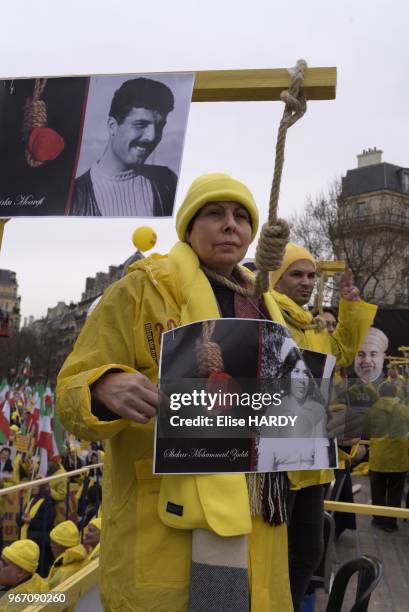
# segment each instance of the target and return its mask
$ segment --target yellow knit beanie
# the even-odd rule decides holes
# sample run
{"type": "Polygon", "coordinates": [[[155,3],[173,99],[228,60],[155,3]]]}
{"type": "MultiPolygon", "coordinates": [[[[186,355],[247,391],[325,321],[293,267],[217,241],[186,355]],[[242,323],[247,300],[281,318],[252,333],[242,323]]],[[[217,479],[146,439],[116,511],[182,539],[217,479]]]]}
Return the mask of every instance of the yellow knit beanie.
{"type": "Polygon", "coordinates": [[[16,541],[4,548],[1,554],[9,561],[22,568],[31,574],[35,573],[37,569],[39,560],[40,552],[39,546],[33,541],[29,539],[25,539],[16,541]]]}
{"type": "Polygon", "coordinates": [[[80,536],[79,531],[76,525],[72,521],[68,520],[58,524],[50,533],[51,540],[60,545],[66,547],[72,547],[78,545],[80,542],[80,536]]]}
{"type": "Polygon", "coordinates": [[[213,201],[230,201],[242,204],[246,209],[250,216],[252,228],[252,239],[254,239],[257,233],[259,219],[257,207],[252,194],[248,188],[242,183],[226,174],[220,173],[208,173],[200,176],[193,181],[176,215],[176,228],[178,236],[181,241],[185,241],[185,234],[190,222],[198,211],[206,204],[213,201]]]}
{"type": "Polygon", "coordinates": [[[316,262],[314,258],[308,250],[296,244],[292,243],[288,243],[286,247],[284,255],[283,262],[280,268],[270,273],[270,288],[274,289],[277,283],[281,277],[291,265],[297,261],[302,260],[307,260],[311,262],[316,269],[316,262]]]}

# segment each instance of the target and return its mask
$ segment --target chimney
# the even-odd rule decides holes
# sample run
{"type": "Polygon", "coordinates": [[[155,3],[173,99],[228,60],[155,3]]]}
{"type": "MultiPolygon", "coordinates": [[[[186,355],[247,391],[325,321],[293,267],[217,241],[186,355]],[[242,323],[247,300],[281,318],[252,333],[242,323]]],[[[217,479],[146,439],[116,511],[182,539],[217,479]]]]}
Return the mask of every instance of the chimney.
{"type": "Polygon", "coordinates": [[[369,148],[368,150],[363,150],[362,153],[357,155],[358,165],[357,167],[360,168],[366,166],[378,164],[382,163],[382,157],[383,151],[379,150],[374,147],[373,149],[369,148]]]}

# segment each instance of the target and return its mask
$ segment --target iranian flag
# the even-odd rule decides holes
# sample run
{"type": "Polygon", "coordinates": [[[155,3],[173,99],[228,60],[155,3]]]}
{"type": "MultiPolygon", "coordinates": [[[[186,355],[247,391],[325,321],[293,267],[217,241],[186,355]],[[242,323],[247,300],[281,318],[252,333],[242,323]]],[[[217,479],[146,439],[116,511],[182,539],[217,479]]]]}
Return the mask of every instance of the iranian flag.
{"type": "Polygon", "coordinates": [[[40,416],[39,421],[39,430],[37,443],[37,447],[40,448],[40,467],[39,472],[40,476],[46,476],[48,465],[48,460],[58,461],[60,457],[53,431],[53,394],[49,385],[47,385],[43,396],[40,416]]]}
{"type": "Polygon", "coordinates": [[[37,439],[39,435],[39,425],[41,410],[42,401],[42,397],[44,394],[44,387],[38,386],[36,389],[31,402],[32,410],[28,415],[27,422],[27,432],[33,434],[37,439]]]}
{"type": "Polygon", "coordinates": [[[0,404],[2,404],[6,398],[10,390],[10,387],[8,383],[7,379],[3,379],[0,384],[0,404]]]}
{"type": "Polygon", "coordinates": [[[12,432],[10,428],[10,411],[11,413],[9,398],[7,393],[5,398],[0,405],[0,442],[2,443],[7,442],[12,432]]]}

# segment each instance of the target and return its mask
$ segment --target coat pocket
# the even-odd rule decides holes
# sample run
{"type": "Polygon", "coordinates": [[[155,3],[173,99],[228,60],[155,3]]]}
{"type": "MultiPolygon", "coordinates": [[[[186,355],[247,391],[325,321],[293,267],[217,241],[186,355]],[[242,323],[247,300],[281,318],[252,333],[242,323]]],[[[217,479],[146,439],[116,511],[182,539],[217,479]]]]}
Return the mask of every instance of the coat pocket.
{"type": "Polygon", "coordinates": [[[157,584],[163,587],[177,583],[189,583],[190,577],[191,553],[191,531],[168,527],[161,522],[158,515],[158,502],[161,480],[160,476],[152,474],[152,459],[135,461],[135,466],[138,491],[136,509],[136,571],[137,579],[150,584],[157,584]]]}

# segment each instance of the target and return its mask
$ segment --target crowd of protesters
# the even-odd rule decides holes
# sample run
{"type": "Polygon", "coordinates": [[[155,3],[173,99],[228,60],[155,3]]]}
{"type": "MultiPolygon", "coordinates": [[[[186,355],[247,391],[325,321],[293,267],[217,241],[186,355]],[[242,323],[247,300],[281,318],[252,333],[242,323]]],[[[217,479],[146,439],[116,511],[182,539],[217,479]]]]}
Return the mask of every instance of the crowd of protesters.
{"type": "MultiPolygon", "coordinates": [[[[260,482],[255,475],[232,474],[160,476],[152,474],[155,418],[158,406],[158,360],[161,336],[152,331],[219,317],[269,319],[287,327],[299,348],[334,355],[337,365],[329,422],[338,439],[341,470],[357,459],[363,436],[369,437],[369,464],[373,502],[400,505],[408,462],[407,384],[399,372],[383,373],[387,346],[383,332],[372,327],[377,307],[362,300],[348,268],[341,278],[339,312],[311,312],[307,306],[315,289],[318,267],[313,255],[299,245],[288,243],[280,266],[269,276],[269,290],[255,299],[253,276],[239,265],[258,229],[258,212],[251,193],[242,183],[222,173],[200,176],[191,187],[177,214],[176,225],[179,241],[166,257],[153,256],[135,263],[125,278],[111,286],[90,316],[60,373],[57,389],[59,412],[64,426],[79,439],[108,439],[102,490],[100,468],[92,468],[87,481],[79,483],[76,521],[65,521],[53,526],[48,516],[46,545],[41,537],[34,550],[37,524],[30,528],[42,506],[52,508],[53,488],[39,486],[21,518],[21,528],[27,532],[32,558],[44,564],[50,585],[55,585],[97,555],[101,554],[101,594],[106,610],[175,612],[217,609],[300,611],[323,552],[324,495],[335,476],[331,469],[298,470],[277,474],[271,465],[260,482]],[[100,502],[103,495],[102,550],[97,545],[101,529],[100,502]],[[352,380],[345,370],[354,365],[352,380]],[[81,530],[88,530],[81,544],[81,530]],[[393,419],[393,436],[388,426],[393,419]]],[[[79,458],[70,450],[55,471],[79,467],[79,458]]],[[[16,554],[8,549],[3,564],[19,557],[24,541],[20,540],[16,554]]],[[[397,523],[384,521],[381,527],[394,532],[397,523]]],[[[91,448],[89,463],[98,464],[97,451],[91,448]]],[[[27,573],[35,564],[19,566],[27,573]]],[[[34,571],[24,581],[34,580],[34,571]]]]}

